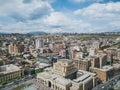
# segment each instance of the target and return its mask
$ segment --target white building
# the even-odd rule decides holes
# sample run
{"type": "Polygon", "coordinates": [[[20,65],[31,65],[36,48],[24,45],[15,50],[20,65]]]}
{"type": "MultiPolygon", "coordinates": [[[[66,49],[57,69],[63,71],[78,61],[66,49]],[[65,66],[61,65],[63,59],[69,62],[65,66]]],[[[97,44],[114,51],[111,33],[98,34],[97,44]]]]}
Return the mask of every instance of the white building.
{"type": "Polygon", "coordinates": [[[35,40],[35,45],[36,49],[43,48],[44,46],[44,40],[41,38],[39,38],[35,40]]]}

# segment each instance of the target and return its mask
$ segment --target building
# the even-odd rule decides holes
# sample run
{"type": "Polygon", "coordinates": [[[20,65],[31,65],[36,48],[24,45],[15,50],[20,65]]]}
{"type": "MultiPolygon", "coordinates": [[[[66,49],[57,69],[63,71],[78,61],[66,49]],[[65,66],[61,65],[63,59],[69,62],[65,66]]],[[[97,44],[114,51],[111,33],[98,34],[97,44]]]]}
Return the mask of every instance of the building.
{"type": "Polygon", "coordinates": [[[87,57],[89,58],[91,62],[91,65],[92,67],[103,68],[101,67],[107,64],[107,55],[105,54],[98,54],[96,55],[91,56],[87,57]]]}
{"type": "Polygon", "coordinates": [[[72,87],[70,87],[70,90],[90,90],[97,85],[97,75],[94,73],[89,72],[82,70],[78,70],[77,74],[77,78],[72,81],[72,87]]]}
{"type": "Polygon", "coordinates": [[[112,66],[108,65],[104,66],[102,68],[98,68],[92,67],[90,68],[91,72],[97,73],[98,79],[104,82],[109,80],[110,79],[114,76],[114,68],[112,66]]]}
{"type": "Polygon", "coordinates": [[[63,49],[59,51],[59,56],[63,58],[67,57],[66,56],[66,51],[67,50],[63,49]]]}
{"type": "Polygon", "coordinates": [[[39,83],[44,85],[44,87],[46,87],[50,89],[51,90],[90,90],[94,87],[96,86],[97,78],[97,77],[95,73],[88,72],[83,70],[80,70],[76,71],[76,69],[75,69],[72,61],[70,60],[61,60],[59,61],[53,65],[53,70],[45,71],[41,73],[37,74],[37,81],[39,86],[39,83]],[[68,76],[70,76],[75,72],[76,72],[76,78],[72,77],[75,79],[68,78],[68,76]]]}
{"type": "Polygon", "coordinates": [[[100,54],[98,55],[99,57],[100,68],[103,68],[101,67],[107,64],[107,55],[105,54],[100,54]]]}
{"type": "Polygon", "coordinates": [[[6,81],[9,80],[14,79],[18,77],[20,77],[24,75],[24,70],[23,70],[16,66],[12,64],[8,64],[10,65],[6,65],[0,66],[0,82],[6,81]]]}
{"type": "Polygon", "coordinates": [[[39,38],[35,40],[35,48],[37,49],[45,47],[44,46],[44,40],[41,38],[39,38]]]}
{"type": "Polygon", "coordinates": [[[93,55],[95,56],[91,56],[87,58],[90,59],[91,65],[91,67],[95,67],[99,68],[100,67],[99,58],[97,55],[93,55]]]}
{"type": "Polygon", "coordinates": [[[89,56],[97,55],[96,54],[96,49],[94,48],[90,48],[89,51],[89,56]]]}
{"type": "Polygon", "coordinates": [[[82,70],[88,71],[90,66],[91,66],[91,63],[89,59],[83,58],[85,59],[73,60],[74,62],[75,67],[79,70],[79,69],[82,70]]]}
{"type": "Polygon", "coordinates": [[[118,57],[120,61],[120,49],[118,49],[117,52],[117,59],[118,57]]]}
{"type": "Polygon", "coordinates": [[[49,87],[50,90],[90,90],[98,84],[96,84],[97,82],[97,78],[96,74],[81,70],[80,70],[76,73],[79,75],[77,75],[78,77],[76,79],[72,80],[64,78],[57,74],[55,74],[51,72],[43,72],[38,74],[37,77],[37,81],[38,85],[40,82],[40,84],[42,83],[45,87],[49,87]]]}
{"type": "Polygon", "coordinates": [[[21,54],[24,50],[24,45],[19,44],[15,44],[11,43],[8,47],[8,49],[9,53],[13,55],[17,55],[21,54]]]}
{"type": "Polygon", "coordinates": [[[74,59],[80,59],[84,57],[84,56],[83,52],[79,52],[77,51],[76,50],[74,59]]]}
{"type": "Polygon", "coordinates": [[[100,45],[101,44],[97,41],[94,41],[92,47],[96,48],[94,49],[99,49],[100,45]]]}
{"type": "Polygon", "coordinates": [[[1,58],[0,59],[0,66],[7,64],[6,63],[6,61],[1,58]]]}
{"type": "Polygon", "coordinates": [[[72,60],[64,59],[62,59],[60,60],[53,65],[53,71],[54,73],[66,78],[71,78],[72,79],[76,78],[76,75],[77,69],[75,68],[72,60]]]}
{"type": "Polygon", "coordinates": [[[69,90],[69,89],[72,85],[71,80],[67,79],[65,79],[65,78],[60,76],[56,74],[54,74],[50,72],[44,72],[37,74],[37,81],[38,85],[39,83],[44,85],[44,87],[49,87],[49,90],[69,90]]]}

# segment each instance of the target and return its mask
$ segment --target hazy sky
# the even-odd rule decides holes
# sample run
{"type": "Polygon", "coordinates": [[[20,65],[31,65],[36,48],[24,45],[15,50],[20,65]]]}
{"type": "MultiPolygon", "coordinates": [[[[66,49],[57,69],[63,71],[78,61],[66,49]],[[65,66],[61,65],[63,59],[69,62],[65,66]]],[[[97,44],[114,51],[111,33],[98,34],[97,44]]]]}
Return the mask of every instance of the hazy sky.
{"type": "Polygon", "coordinates": [[[90,33],[97,32],[105,32],[120,31],[120,0],[0,0],[0,32],[12,32],[17,33],[15,32],[22,33],[34,31],[43,31],[52,33],[55,32],[77,32],[81,33],[92,32],[90,33]]]}

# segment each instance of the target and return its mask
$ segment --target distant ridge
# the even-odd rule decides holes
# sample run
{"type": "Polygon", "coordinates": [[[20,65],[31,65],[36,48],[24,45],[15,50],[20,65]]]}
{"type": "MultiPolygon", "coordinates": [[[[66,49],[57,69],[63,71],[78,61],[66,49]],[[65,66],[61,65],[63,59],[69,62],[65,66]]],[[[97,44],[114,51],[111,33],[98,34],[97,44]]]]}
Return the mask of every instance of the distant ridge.
{"type": "Polygon", "coordinates": [[[49,33],[41,31],[40,31],[37,31],[33,32],[29,32],[25,34],[33,34],[34,35],[38,34],[45,35],[49,33]]]}
{"type": "Polygon", "coordinates": [[[63,35],[70,34],[120,34],[120,33],[119,29],[118,31],[110,32],[112,31],[108,32],[97,32],[91,33],[93,32],[89,33],[82,33],[72,32],[74,33],[70,32],[64,32],[50,33],[42,31],[36,31],[24,33],[18,33],[4,32],[0,32],[0,35],[4,34],[2,35],[7,34],[23,34],[36,35],[41,35],[54,34],[65,34],[63,35]]]}
{"type": "Polygon", "coordinates": [[[0,32],[0,34],[8,34],[10,33],[4,32],[0,32]]]}

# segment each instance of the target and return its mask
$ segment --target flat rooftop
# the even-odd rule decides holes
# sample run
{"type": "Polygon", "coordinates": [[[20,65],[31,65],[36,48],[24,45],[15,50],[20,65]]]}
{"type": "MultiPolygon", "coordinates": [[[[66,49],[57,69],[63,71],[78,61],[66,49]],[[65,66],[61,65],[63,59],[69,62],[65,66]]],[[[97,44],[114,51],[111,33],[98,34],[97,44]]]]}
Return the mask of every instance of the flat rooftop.
{"type": "Polygon", "coordinates": [[[78,74],[79,73],[87,74],[92,76],[96,76],[96,73],[89,72],[84,70],[78,70],[78,74]]]}
{"type": "Polygon", "coordinates": [[[72,80],[78,83],[83,81],[89,77],[91,76],[87,74],[85,74],[81,76],[76,79],[72,80]]]}
{"type": "Polygon", "coordinates": [[[58,59],[58,61],[72,61],[69,59],[58,59]]]}
{"type": "Polygon", "coordinates": [[[81,76],[73,80],[73,81],[78,83],[83,82],[87,82],[91,77],[92,76],[97,76],[95,75],[97,74],[86,71],[82,70],[78,70],[77,74],[80,74],[81,76]]]}
{"type": "Polygon", "coordinates": [[[52,72],[44,72],[37,74],[39,78],[39,75],[48,79],[52,79],[58,83],[63,85],[67,85],[71,83],[71,80],[69,79],[64,78],[59,75],[51,73],[52,72]]]}
{"type": "Polygon", "coordinates": [[[21,69],[19,67],[12,64],[8,64],[10,65],[6,65],[0,66],[0,74],[6,74],[12,72],[19,71],[21,69]]]}
{"type": "Polygon", "coordinates": [[[97,69],[103,71],[108,71],[114,68],[112,67],[114,66],[107,65],[105,66],[101,67],[103,68],[98,68],[92,67],[90,68],[97,69]]]}

